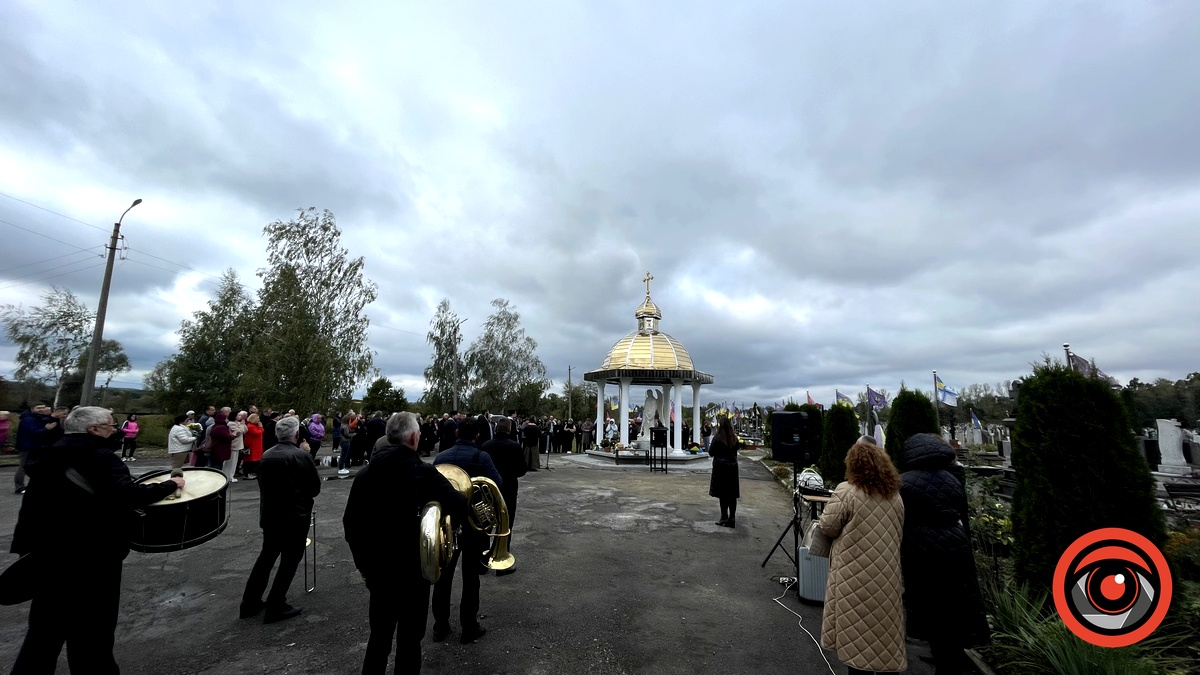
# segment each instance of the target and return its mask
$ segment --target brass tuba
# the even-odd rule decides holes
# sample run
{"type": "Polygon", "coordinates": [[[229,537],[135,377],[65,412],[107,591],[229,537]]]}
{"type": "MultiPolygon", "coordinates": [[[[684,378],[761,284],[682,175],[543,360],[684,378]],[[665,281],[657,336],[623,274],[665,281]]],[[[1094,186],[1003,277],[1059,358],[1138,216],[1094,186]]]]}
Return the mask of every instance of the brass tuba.
{"type": "MultiPolygon", "coordinates": [[[[508,543],[511,536],[507,507],[497,485],[491,479],[484,477],[471,478],[466,471],[453,464],[439,464],[434,466],[468,501],[468,523],[473,529],[487,534],[491,539],[486,565],[491,570],[504,570],[512,567],[516,560],[508,550],[508,543]]],[[[429,583],[435,583],[440,577],[442,569],[448,566],[456,548],[455,534],[448,515],[444,515],[440,503],[431,501],[420,512],[419,552],[422,575],[429,583]]]]}

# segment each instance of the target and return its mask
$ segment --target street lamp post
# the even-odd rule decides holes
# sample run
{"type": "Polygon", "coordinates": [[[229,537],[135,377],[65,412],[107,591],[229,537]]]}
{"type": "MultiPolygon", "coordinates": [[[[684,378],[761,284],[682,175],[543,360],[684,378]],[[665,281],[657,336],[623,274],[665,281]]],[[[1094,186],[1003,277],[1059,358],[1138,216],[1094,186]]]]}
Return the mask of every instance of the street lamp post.
{"type": "Polygon", "coordinates": [[[120,227],[124,217],[130,210],[141,203],[143,199],[137,198],[122,214],[119,220],[115,223],[108,249],[107,262],[97,311],[94,331],[82,388],[80,405],[90,405],[93,394],[94,384],[97,373],[98,357],[101,348],[106,310],[115,258],[119,237],[120,227]]]}

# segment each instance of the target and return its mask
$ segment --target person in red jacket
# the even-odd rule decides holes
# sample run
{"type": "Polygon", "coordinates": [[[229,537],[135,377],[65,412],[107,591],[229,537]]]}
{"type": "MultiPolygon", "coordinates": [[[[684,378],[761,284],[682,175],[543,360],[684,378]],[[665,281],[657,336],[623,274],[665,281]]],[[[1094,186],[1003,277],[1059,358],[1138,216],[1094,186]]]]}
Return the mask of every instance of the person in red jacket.
{"type": "Polygon", "coordinates": [[[264,428],[257,413],[252,413],[247,419],[245,438],[245,446],[248,452],[243,465],[243,470],[247,479],[256,479],[263,452],[263,446],[264,428]]]}

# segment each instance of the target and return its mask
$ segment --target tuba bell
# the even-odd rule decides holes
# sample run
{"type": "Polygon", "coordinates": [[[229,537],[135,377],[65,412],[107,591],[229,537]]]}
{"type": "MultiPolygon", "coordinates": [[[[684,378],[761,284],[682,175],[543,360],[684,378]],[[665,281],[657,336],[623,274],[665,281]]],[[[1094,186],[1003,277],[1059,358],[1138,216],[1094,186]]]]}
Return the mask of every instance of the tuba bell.
{"type": "MultiPolygon", "coordinates": [[[[491,540],[485,565],[491,570],[506,570],[514,565],[515,559],[507,549],[511,534],[507,507],[497,485],[491,479],[484,477],[470,477],[465,470],[451,464],[437,464],[436,468],[468,502],[468,515],[467,522],[472,529],[487,534],[491,540]]],[[[431,500],[420,512],[419,552],[422,575],[429,583],[436,583],[443,569],[448,566],[457,547],[454,529],[439,503],[431,500]]]]}

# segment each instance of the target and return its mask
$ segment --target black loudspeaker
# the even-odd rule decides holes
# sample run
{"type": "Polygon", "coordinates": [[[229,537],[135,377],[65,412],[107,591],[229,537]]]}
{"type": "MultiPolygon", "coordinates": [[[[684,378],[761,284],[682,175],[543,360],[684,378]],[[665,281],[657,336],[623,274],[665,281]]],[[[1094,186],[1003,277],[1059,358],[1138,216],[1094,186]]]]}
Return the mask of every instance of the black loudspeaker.
{"type": "Polygon", "coordinates": [[[668,441],[667,437],[668,429],[664,427],[650,429],[651,447],[656,448],[666,448],[668,445],[668,441]]]}
{"type": "Polygon", "coordinates": [[[805,426],[808,422],[808,413],[803,411],[783,411],[775,413],[770,417],[772,436],[771,450],[773,459],[777,461],[790,462],[800,465],[809,465],[815,462],[817,458],[806,456],[803,440],[805,426]]]}

